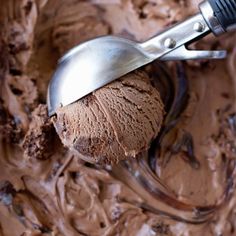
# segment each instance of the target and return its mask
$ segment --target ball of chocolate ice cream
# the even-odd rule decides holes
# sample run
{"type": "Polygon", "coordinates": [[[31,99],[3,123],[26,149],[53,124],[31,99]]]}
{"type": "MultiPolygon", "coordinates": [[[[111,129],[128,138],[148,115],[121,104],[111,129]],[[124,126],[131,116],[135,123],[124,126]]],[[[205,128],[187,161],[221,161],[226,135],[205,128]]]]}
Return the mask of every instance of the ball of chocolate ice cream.
{"type": "Polygon", "coordinates": [[[110,164],[115,163],[128,157],[135,157],[140,153],[148,149],[152,140],[156,137],[162,124],[164,114],[164,110],[160,95],[157,89],[151,85],[150,79],[146,73],[142,71],[135,71],[81,99],[73,104],[57,109],[54,120],[54,124],[58,134],[63,144],[80,155],[82,159],[92,162],[103,164],[110,164]]]}

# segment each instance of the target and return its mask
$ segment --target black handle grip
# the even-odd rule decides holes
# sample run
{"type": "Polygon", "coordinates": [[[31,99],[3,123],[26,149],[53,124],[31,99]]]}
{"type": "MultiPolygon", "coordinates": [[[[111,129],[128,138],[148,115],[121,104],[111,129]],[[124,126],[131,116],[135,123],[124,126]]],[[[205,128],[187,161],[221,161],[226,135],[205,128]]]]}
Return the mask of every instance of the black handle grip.
{"type": "Polygon", "coordinates": [[[225,31],[227,31],[236,25],[236,0],[209,0],[209,2],[214,12],[215,17],[216,17],[221,25],[225,31]]]}

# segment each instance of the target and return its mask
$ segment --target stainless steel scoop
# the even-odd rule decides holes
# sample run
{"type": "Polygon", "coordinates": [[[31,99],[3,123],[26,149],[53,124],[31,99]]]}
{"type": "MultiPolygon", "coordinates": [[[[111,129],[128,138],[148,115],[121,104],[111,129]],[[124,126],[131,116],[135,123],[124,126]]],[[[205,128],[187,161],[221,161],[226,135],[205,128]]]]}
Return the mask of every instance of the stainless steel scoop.
{"type": "Polygon", "coordinates": [[[49,85],[47,99],[49,115],[54,115],[57,108],[68,105],[87,95],[97,89],[132,71],[157,59],[162,60],[177,60],[200,59],[218,59],[226,57],[226,51],[212,51],[188,50],[186,46],[211,32],[218,35],[236,28],[236,0],[209,0],[199,4],[200,13],[199,13],[183,22],[176,25],[163,32],[151,39],[143,43],[139,43],[118,37],[110,36],[101,37],[86,42],[77,46],[68,52],[59,62],[58,67],[49,85]]]}

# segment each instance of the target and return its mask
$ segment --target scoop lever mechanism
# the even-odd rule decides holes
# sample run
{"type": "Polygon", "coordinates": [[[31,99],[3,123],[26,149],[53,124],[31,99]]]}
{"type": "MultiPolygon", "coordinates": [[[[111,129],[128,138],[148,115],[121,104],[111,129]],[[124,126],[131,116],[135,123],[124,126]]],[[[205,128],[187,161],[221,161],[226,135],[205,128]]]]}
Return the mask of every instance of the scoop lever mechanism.
{"type": "Polygon", "coordinates": [[[173,39],[170,37],[167,42],[171,42],[170,46],[176,44],[173,40],[180,31],[183,38],[185,34],[192,35],[192,40],[186,44],[179,47],[167,54],[160,58],[160,60],[179,60],[202,59],[221,59],[227,57],[227,52],[224,50],[211,51],[207,50],[188,50],[186,46],[194,40],[195,41],[200,37],[205,35],[211,31],[217,36],[229,31],[236,29],[236,4],[234,0],[230,1],[220,0],[211,0],[202,2],[199,6],[200,13],[193,17],[188,20],[188,24],[190,25],[190,28],[185,26],[183,29],[182,24],[177,25],[177,27],[174,27],[169,31],[170,35],[173,35],[173,39]],[[198,32],[200,35],[196,37],[195,32],[198,32]],[[228,12],[235,13],[231,15],[226,13],[228,12]],[[193,30],[195,31],[193,34],[193,30]]]}
{"type": "Polygon", "coordinates": [[[177,49],[159,59],[163,61],[176,60],[186,60],[205,59],[222,59],[226,57],[227,55],[227,51],[223,50],[216,50],[212,51],[208,50],[189,50],[185,47],[187,46],[182,46],[177,49]]]}
{"type": "Polygon", "coordinates": [[[216,17],[209,1],[205,1],[199,5],[200,13],[199,13],[180,23],[168,29],[164,32],[149,40],[142,44],[141,44],[145,50],[156,55],[157,51],[155,50],[162,48],[164,55],[160,56],[159,60],[167,61],[168,60],[184,60],[207,59],[222,59],[227,56],[227,52],[224,50],[218,50],[214,51],[210,50],[191,50],[187,47],[192,43],[212,32],[216,35],[219,35],[226,32],[221,25],[219,21],[216,17]]]}

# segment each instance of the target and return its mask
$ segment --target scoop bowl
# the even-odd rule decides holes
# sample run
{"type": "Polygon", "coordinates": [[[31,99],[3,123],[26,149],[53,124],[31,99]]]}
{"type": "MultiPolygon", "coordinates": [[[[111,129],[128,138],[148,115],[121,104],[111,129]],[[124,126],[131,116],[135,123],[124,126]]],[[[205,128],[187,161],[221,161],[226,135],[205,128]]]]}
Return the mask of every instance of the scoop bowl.
{"type": "Polygon", "coordinates": [[[77,46],[71,50],[63,57],[61,59],[50,83],[48,89],[48,111],[50,116],[53,115],[58,107],[65,106],[74,102],[97,89],[126,74],[152,61],[152,57],[145,52],[140,45],[129,40],[113,36],[105,36],[91,40],[77,46]]]}

